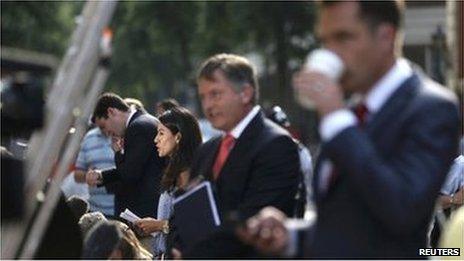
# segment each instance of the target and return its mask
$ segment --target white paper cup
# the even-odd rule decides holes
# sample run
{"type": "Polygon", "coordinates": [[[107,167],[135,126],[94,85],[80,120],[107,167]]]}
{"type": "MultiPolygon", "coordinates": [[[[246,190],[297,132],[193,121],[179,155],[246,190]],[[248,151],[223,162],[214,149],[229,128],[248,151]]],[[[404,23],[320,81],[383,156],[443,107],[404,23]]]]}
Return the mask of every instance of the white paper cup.
{"type": "MultiPolygon", "coordinates": [[[[344,70],[344,65],[342,59],[333,52],[329,50],[325,49],[316,49],[310,53],[307,57],[304,67],[305,70],[316,72],[323,74],[334,81],[334,82],[338,82],[344,70]]],[[[309,109],[314,109],[314,103],[308,98],[301,95],[300,96],[297,90],[295,93],[295,97],[298,103],[303,107],[309,109]]]]}
{"type": "Polygon", "coordinates": [[[313,71],[318,72],[325,75],[334,81],[337,82],[340,78],[344,70],[344,66],[343,62],[339,56],[333,52],[329,50],[325,49],[316,49],[309,54],[306,60],[305,67],[308,71],[313,71]]]}

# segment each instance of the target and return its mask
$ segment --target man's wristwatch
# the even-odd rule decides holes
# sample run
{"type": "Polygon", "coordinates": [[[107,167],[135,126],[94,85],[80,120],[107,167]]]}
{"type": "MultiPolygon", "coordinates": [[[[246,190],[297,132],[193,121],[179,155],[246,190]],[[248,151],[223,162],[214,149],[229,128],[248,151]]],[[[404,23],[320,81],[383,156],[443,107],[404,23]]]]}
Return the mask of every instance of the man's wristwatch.
{"type": "Polygon", "coordinates": [[[170,227],[169,226],[169,221],[165,221],[163,224],[162,229],[161,228],[162,233],[167,234],[169,234],[170,227]]]}
{"type": "Polygon", "coordinates": [[[454,203],[454,194],[451,194],[450,197],[450,204],[453,205],[454,203]]]}

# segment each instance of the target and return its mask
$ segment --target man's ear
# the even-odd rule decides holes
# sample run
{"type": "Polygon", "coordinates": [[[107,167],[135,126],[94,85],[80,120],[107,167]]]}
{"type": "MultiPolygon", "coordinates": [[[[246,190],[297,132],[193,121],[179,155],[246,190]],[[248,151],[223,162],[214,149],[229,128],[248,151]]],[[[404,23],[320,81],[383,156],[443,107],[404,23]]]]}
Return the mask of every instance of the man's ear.
{"type": "Polygon", "coordinates": [[[251,85],[247,83],[248,84],[245,84],[244,88],[240,94],[242,102],[245,104],[251,103],[254,94],[254,90],[251,85]]]}
{"type": "Polygon", "coordinates": [[[377,31],[377,38],[380,44],[385,44],[387,48],[394,48],[396,36],[396,30],[392,25],[388,24],[385,23],[378,26],[377,31]]]}
{"type": "Polygon", "coordinates": [[[111,116],[115,116],[116,112],[116,109],[111,107],[110,106],[107,110],[108,117],[111,116]]]}

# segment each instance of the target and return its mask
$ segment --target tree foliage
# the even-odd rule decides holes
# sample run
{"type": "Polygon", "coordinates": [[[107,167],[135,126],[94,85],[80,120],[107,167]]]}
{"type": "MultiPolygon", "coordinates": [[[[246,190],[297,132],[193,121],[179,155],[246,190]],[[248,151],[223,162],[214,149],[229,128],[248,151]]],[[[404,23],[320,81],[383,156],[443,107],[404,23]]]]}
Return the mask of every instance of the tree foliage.
{"type": "Polygon", "coordinates": [[[63,55],[74,28],[74,17],[78,14],[83,6],[81,2],[72,2],[12,1],[1,1],[1,42],[2,46],[7,46],[26,49],[53,54],[59,56],[63,55]]]}
{"type": "Polygon", "coordinates": [[[237,2],[233,1],[219,2],[207,2],[201,1],[177,2],[161,1],[159,2],[123,2],[119,4],[113,23],[115,34],[115,53],[112,76],[110,82],[111,89],[129,96],[143,97],[146,103],[153,104],[154,100],[166,97],[174,97],[182,99],[186,89],[194,85],[195,70],[200,61],[213,54],[224,52],[232,52],[246,55],[252,53],[259,55],[264,61],[263,80],[266,84],[263,91],[264,97],[278,103],[278,97],[286,99],[292,94],[288,86],[290,62],[299,62],[312,46],[306,41],[311,35],[313,11],[312,4],[305,2],[237,2]]]}
{"type": "MultiPolygon", "coordinates": [[[[196,69],[201,61],[216,53],[229,52],[245,55],[253,55],[261,61],[261,101],[270,104],[279,104],[293,114],[300,112],[293,101],[291,88],[289,83],[291,73],[314,45],[312,34],[314,8],[311,2],[301,1],[262,2],[258,1],[245,2],[241,1],[158,1],[150,2],[120,1],[110,27],[114,30],[112,72],[106,88],[123,96],[142,99],[150,112],[157,100],[169,97],[177,98],[183,103],[193,104],[196,69]]],[[[74,27],[75,16],[82,11],[83,2],[2,2],[1,28],[2,32],[2,44],[55,54],[59,56],[63,54],[74,27]]]]}

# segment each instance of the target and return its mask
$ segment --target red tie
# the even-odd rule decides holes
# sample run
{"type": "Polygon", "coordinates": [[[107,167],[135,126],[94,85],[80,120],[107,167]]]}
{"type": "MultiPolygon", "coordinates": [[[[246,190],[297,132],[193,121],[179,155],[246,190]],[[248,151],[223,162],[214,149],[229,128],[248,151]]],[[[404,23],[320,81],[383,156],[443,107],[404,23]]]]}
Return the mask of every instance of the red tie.
{"type": "Polygon", "coordinates": [[[354,109],[354,112],[359,122],[359,126],[363,127],[367,119],[367,117],[369,113],[367,106],[363,103],[359,103],[354,109]]]}
{"type": "Polygon", "coordinates": [[[235,139],[231,134],[227,134],[222,140],[220,145],[219,152],[216,158],[215,162],[213,166],[213,171],[214,179],[217,179],[222,168],[227,159],[228,155],[235,143],[235,139]]]}

